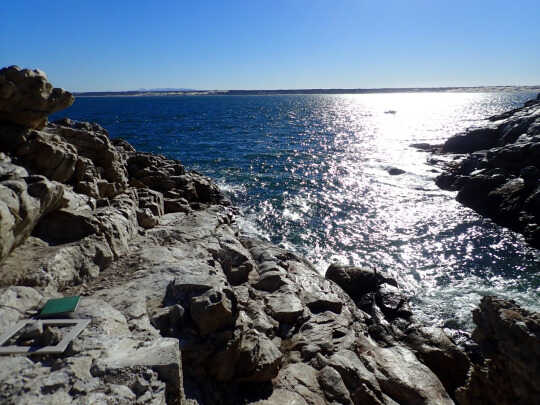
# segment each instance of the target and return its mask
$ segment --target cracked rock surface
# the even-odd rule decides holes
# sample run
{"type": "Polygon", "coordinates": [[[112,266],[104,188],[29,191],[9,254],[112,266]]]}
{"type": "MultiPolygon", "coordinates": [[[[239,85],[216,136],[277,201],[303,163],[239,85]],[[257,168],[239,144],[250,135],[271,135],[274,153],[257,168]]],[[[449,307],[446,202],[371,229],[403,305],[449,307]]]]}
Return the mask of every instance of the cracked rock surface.
{"type": "MultiPolygon", "coordinates": [[[[307,404],[359,404],[376,405],[415,404],[492,403],[479,387],[499,380],[482,376],[486,366],[479,366],[440,329],[417,324],[398,283],[383,270],[333,264],[323,278],[304,257],[259,239],[247,238],[237,226],[238,213],[211,180],[166,157],[139,152],[122,139],[111,140],[106,130],[96,124],[63,120],[40,127],[4,118],[0,130],[0,330],[4,331],[22,319],[33,317],[49,297],[82,295],[76,317],[92,320],[61,354],[0,357],[0,403],[5,404],[307,404]]],[[[492,309],[483,306],[475,317],[482,331],[474,334],[483,350],[488,336],[503,342],[496,361],[509,361],[520,353],[504,349],[528,337],[532,348],[537,337],[519,332],[521,317],[505,317],[517,333],[504,335],[498,326],[492,334],[481,314],[492,309]]],[[[15,339],[20,343],[59,339],[65,331],[31,328],[15,339]]],[[[516,359],[516,369],[534,367],[537,363],[516,359]]],[[[520,395],[535,388],[525,382],[520,387],[520,395]]]]}

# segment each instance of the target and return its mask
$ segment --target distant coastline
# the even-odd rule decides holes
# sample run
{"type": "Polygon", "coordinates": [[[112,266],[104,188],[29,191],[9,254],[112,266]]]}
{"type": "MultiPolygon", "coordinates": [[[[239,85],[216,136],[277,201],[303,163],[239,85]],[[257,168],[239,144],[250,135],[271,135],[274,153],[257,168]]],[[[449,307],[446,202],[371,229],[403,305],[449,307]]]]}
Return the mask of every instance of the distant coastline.
{"type": "Polygon", "coordinates": [[[243,95],[278,95],[331,94],[362,94],[385,93],[411,93],[434,92],[467,92],[472,93],[487,92],[491,93],[496,92],[519,92],[528,91],[535,92],[540,91],[540,85],[535,86],[489,86],[467,87],[439,87],[417,88],[385,88],[363,89],[292,89],[270,90],[181,90],[177,91],[161,90],[144,90],[122,91],[86,92],[74,92],[73,95],[77,97],[133,97],[156,96],[181,96],[204,95],[222,95],[226,96],[243,95]]]}

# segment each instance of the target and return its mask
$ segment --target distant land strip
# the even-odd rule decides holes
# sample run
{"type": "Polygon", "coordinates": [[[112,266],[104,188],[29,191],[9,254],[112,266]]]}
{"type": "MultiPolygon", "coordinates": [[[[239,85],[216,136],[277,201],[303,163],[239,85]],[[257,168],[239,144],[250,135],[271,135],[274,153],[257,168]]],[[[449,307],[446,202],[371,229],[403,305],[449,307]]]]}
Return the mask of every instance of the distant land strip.
{"type": "Polygon", "coordinates": [[[361,94],[384,93],[407,93],[430,92],[503,92],[540,91],[540,85],[535,86],[490,86],[468,87],[440,87],[418,88],[385,88],[363,89],[293,89],[271,90],[182,90],[178,91],[160,90],[147,90],[88,92],[74,92],[75,97],[99,97],[122,96],[159,96],[204,95],[222,95],[226,96],[243,95],[277,95],[330,94],[361,94]]]}

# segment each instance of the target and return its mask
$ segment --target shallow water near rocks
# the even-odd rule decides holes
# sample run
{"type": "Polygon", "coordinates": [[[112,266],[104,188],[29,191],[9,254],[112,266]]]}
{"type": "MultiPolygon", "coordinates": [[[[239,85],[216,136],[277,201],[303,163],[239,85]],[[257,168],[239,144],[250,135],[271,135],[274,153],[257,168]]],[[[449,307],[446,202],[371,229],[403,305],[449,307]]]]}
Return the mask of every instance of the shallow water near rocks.
{"type": "Polygon", "coordinates": [[[316,264],[322,275],[331,261],[385,269],[399,279],[410,295],[418,319],[436,324],[468,329],[472,327],[471,311],[485,294],[496,294],[513,299],[529,309],[540,310],[540,253],[526,244],[521,236],[498,226],[456,202],[454,193],[439,190],[434,181],[438,169],[426,162],[430,155],[408,146],[414,143],[441,143],[450,136],[472,125],[481,125],[486,117],[518,106],[537,95],[533,93],[398,93],[391,94],[329,95],[118,97],[78,98],[71,108],[53,116],[51,120],[63,117],[97,122],[109,130],[111,137],[123,137],[139,150],[158,153],[181,160],[188,167],[214,178],[244,212],[243,229],[303,254],[316,264]],[[402,169],[404,174],[390,175],[390,168],[402,169]]]}

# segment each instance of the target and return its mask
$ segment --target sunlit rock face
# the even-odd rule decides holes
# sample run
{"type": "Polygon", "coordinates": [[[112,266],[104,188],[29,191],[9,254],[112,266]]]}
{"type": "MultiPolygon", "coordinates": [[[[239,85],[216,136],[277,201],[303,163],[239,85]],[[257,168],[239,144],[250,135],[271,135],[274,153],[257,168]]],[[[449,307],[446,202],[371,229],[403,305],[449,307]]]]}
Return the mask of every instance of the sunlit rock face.
{"type": "Polygon", "coordinates": [[[37,69],[22,69],[17,66],[10,66],[0,70],[0,121],[11,122],[26,127],[40,129],[44,127],[47,121],[47,116],[55,112],[69,107],[74,102],[74,97],[68,92],[59,88],[54,88],[48,80],[45,73],[37,69]]]}
{"type": "Polygon", "coordinates": [[[536,100],[530,100],[524,107],[489,118],[493,122],[486,127],[473,129],[463,134],[459,134],[447,140],[443,147],[444,152],[469,154],[458,163],[448,167],[448,171],[437,178],[437,184],[443,188],[458,191],[457,200],[499,223],[523,234],[527,241],[540,249],[540,94],[536,100]]]}

